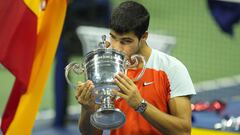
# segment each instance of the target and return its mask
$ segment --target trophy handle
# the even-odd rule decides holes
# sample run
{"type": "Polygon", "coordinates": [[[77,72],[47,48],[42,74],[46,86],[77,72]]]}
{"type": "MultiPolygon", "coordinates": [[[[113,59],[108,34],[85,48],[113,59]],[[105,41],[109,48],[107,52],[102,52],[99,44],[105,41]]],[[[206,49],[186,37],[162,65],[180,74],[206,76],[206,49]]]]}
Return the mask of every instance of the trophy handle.
{"type": "Polygon", "coordinates": [[[81,64],[74,62],[72,62],[66,66],[65,69],[65,77],[68,84],[75,89],[77,88],[77,84],[72,83],[69,78],[68,76],[70,71],[73,70],[74,73],[78,75],[82,74],[84,71],[83,64],[81,64]]]}
{"type": "Polygon", "coordinates": [[[131,68],[137,67],[139,65],[139,61],[138,57],[139,58],[141,59],[143,63],[143,67],[141,72],[140,73],[136,78],[132,79],[134,82],[140,80],[144,73],[146,68],[146,62],[145,58],[141,55],[135,54],[136,55],[132,55],[130,58],[130,61],[126,59],[124,61],[124,66],[126,70],[125,69],[125,74],[127,74],[128,69],[131,68]]]}

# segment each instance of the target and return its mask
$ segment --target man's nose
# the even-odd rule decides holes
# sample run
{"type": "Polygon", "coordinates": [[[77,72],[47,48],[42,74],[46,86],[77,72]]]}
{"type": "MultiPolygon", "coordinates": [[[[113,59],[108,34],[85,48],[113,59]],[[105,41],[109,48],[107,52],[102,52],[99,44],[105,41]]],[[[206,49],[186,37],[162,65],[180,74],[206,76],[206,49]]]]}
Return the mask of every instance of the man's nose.
{"type": "Polygon", "coordinates": [[[105,47],[107,48],[111,47],[111,43],[109,41],[105,41],[105,47]]]}
{"type": "Polygon", "coordinates": [[[112,48],[118,50],[119,51],[123,51],[123,49],[120,42],[115,42],[112,44],[112,48]]]}

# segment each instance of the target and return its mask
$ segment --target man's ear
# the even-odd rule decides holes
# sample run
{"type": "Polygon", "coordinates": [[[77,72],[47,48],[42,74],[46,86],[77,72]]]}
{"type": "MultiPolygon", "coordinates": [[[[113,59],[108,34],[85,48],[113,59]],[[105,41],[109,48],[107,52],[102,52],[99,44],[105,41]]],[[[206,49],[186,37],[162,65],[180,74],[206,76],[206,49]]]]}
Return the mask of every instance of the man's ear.
{"type": "Polygon", "coordinates": [[[148,31],[145,31],[147,32],[143,32],[145,33],[143,34],[141,39],[145,41],[147,40],[148,36],[148,31]]]}

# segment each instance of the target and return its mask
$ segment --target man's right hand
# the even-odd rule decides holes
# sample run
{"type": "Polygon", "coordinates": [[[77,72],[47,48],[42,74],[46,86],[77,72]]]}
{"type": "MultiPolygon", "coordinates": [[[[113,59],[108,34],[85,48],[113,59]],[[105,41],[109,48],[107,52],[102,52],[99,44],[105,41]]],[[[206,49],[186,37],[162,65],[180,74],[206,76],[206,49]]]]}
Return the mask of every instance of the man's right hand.
{"type": "Polygon", "coordinates": [[[75,93],[75,97],[79,104],[81,104],[83,108],[87,110],[88,111],[95,111],[95,99],[93,95],[93,93],[94,85],[92,81],[89,80],[84,83],[80,82],[79,81],[78,86],[75,93]]]}

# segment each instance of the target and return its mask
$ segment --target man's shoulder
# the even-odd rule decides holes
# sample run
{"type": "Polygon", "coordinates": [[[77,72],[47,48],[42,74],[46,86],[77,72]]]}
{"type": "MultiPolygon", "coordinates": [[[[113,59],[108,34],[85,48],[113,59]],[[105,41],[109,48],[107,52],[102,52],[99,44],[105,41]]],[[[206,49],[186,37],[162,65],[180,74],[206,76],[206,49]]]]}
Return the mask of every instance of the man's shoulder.
{"type": "Polygon", "coordinates": [[[152,53],[147,66],[149,67],[153,66],[155,68],[159,70],[164,69],[165,69],[179,65],[183,65],[181,61],[175,57],[164,52],[160,51],[156,49],[152,49],[152,53]]]}

